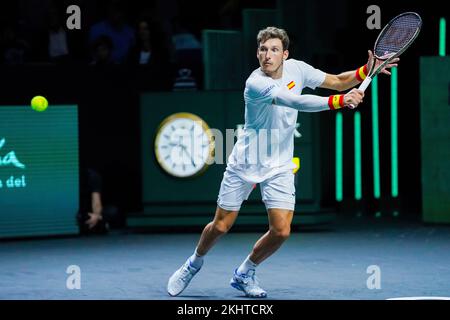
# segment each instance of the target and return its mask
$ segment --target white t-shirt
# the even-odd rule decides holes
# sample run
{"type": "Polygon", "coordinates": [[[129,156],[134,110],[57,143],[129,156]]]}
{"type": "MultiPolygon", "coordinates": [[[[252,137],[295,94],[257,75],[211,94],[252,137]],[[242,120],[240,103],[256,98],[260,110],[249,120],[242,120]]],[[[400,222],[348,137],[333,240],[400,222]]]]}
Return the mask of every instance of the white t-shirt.
{"type": "Polygon", "coordinates": [[[296,127],[298,111],[292,108],[277,105],[272,103],[279,91],[285,87],[293,93],[300,95],[305,87],[314,89],[325,81],[325,73],[301,61],[290,59],[284,62],[282,78],[278,79],[273,79],[262,72],[260,68],[254,70],[247,80],[244,93],[245,107],[245,125],[228,159],[228,168],[235,172],[244,180],[251,183],[259,183],[282,171],[291,170],[296,166],[292,162],[294,146],[294,134],[296,127]]]}

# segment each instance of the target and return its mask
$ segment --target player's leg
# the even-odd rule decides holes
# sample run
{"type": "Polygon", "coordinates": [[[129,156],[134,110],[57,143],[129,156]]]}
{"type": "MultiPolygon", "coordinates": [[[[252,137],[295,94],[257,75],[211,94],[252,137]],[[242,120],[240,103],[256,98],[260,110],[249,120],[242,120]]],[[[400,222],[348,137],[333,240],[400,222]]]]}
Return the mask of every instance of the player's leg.
{"type": "Polygon", "coordinates": [[[214,219],[204,228],[196,249],[196,254],[202,256],[206,254],[221,236],[227,233],[234,223],[238,215],[241,206],[244,200],[247,200],[253,188],[252,184],[244,181],[236,174],[228,168],[225,172],[221,185],[217,202],[217,207],[214,219]]]}
{"type": "Polygon", "coordinates": [[[269,229],[254,245],[252,252],[249,256],[249,260],[253,262],[257,265],[261,263],[279,249],[284,242],[289,237],[291,224],[293,217],[293,211],[291,210],[279,208],[268,208],[269,224],[269,229]]]}
{"type": "Polygon", "coordinates": [[[230,283],[235,288],[244,292],[248,297],[259,298],[265,298],[267,295],[266,291],[260,287],[258,280],[255,274],[257,266],[263,261],[273,254],[283,243],[289,236],[290,232],[290,227],[294,211],[280,208],[268,208],[269,222],[269,229],[255,244],[251,253],[235,271],[230,283]]]}
{"type": "Polygon", "coordinates": [[[227,233],[233,224],[238,214],[238,211],[231,211],[223,209],[218,206],[217,207],[214,220],[205,226],[197,246],[194,252],[180,268],[170,277],[167,288],[168,292],[171,296],[177,296],[187,287],[192,279],[200,270],[203,264],[203,258],[220,237],[227,233]]]}
{"type": "Polygon", "coordinates": [[[175,296],[181,293],[188,285],[193,277],[201,268],[203,264],[203,256],[210,250],[220,237],[227,233],[232,226],[237,217],[242,202],[247,199],[252,189],[252,185],[244,181],[231,171],[227,170],[224,175],[221,185],[217,203],[218,203],[214,219],[209,223],[205,227],[195,250],[191,257],[170,277],[167,288],[170,295],[175,296]]]}
{"type": "Polygon", "coordinates": [[[196,252],[197,256],[204,256],[211,248],[215,244],[219,238],[228,232],[234,223],[238,215],[238,211],[226,210],[218,206],[217,205],[215,216],[213,221],[206,225],[202,232],[201,236],[197,245],[196,252]]]}
{"type": "Polygon", "coordinates": [[[269,230],[256,242],[252,252],[249,257],[255,264],[259,264],[266,259],[276,251],[290,235],[290,231],[295,205],[295,194],[294,175],[290,170],[276,175],[261,184],[261,189],[262,197],[268,211],[269,225],[269,230]]]}
{"type": "Polygon", "coordinates": [[[262,196],[268,212],[269,222],[269,229],[255,244],[251,253],[235,271],[234,275],[231,281],[231,285],[236,288],[245,292],[247,296],[254,297],[265,297],[266,293],[259,285],[255,275],[256,267],[276,251],[290,235],[290,230],[295,204],[295,194],[294,177],[291,172],[286,172],[277,175],[260,184],[262,196]]]}

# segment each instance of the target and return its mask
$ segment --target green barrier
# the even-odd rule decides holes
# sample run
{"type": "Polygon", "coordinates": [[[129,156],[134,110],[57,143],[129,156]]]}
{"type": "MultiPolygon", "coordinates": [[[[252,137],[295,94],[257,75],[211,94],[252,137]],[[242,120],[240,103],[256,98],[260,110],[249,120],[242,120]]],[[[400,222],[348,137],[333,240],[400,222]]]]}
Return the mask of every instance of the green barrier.
{"type": "Polygon", "coordinates": [[[422,164],[421,168],[422,190],[422,197],[423,221],[433,223],[450,223],[450,105],[449,97],[450,71],[450,57],[422,57],[420,61],[420,70],[421,74],[420,83],[421,107],[421,156],[422,164]]]}
{"type": "Polygon", "coordinates": [[[33,111],[29,106],[1,106],[0,111],[0,238],[11,237],[40,236],[74,234],[78,232],[75,220],[79,200],[78,115],[76,106],[51,106],[44,112],[33,111]]]}
{"type": "Polygon", "coordinates": [[[202,33],[204,74],[204,86],[205,90],[228,90],[237,89],[242,88],[245,80],[243,69],[242,49],[242,35],[240,31],[222,30],[203,30],[202,33]]]}

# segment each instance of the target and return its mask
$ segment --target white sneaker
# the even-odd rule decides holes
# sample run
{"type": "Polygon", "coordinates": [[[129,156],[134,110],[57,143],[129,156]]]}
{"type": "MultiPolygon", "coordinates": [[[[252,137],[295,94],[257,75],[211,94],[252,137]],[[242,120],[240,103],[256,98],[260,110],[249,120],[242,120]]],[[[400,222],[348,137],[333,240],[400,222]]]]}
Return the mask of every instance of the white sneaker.
{"type": "MultiPolygon", "coordinates": [[[[176,296],[180,294],[189,284],[194,275],[200,270],[202,266],[195,268],[190,264],[189,258],[182,267],[173,273],[173,274],[169,279],[167,287],[168,294],[172,296],[176,296]]],[[[202,264],[203,266],[203,261],[202,264]]]]}
{"type": "Polygon", "coordinates": [[[244,292],[247,297],[256,298],[263,298],[267,297],[266,291],[260,287],[257,279],[255,273],[254,269],[249,270],[247,274],[238,274],[236,269],[230,283],[232,287],[244,292]]]}

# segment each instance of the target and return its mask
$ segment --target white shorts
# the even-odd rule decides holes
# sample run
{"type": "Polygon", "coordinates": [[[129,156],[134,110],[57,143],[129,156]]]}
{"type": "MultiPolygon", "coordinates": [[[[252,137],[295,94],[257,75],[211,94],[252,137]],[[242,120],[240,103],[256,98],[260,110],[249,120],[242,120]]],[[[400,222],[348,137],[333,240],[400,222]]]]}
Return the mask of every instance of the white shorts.
{"type": "MultiPolygon", "coordinates": [[[[294,175],[292,171],[286,171],[277,174],[260,183],[260,186],[262,199],[267,209],[277,208],[294,211],[295,205],[295,194],[294,175]]],[[[247,200],[250,194],[254,188],[254,184],[242,180],[234,171],[227,169],[224,174],[219,193],[217,204],[223,209],[230,211],[239,211],[243,201],[247,200]]]]}

